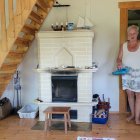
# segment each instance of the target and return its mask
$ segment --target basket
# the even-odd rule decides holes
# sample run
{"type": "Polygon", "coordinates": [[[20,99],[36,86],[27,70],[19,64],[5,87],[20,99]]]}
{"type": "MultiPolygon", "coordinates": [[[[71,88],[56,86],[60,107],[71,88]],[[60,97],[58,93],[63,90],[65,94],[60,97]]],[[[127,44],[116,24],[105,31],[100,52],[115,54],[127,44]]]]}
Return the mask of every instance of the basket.
{"type": "Polygon", "coordinates": [[[106,111],[106,117],[102,118],[103,117],[98,117],[93,114],[92,115],[92,123],[101,124],[106,124],[108,120],[109,113],[110,112],[106,111]]]}
{"type": "Polygon", "coordinates": [[[38,105],[34,104],[29,104],[27,105],[26,105],[19,110],[18,111],[19,117],[22,118],[35,118],[37,116],[39,108],[38,105]]]}
{"type": "Polygon", "coordinates": [[[92,121],[92,123],[101,124],[106,124],[108,120],[108,118],[94,118],[93,116],[92,121]]]}
{"type": "Polygon", "coordinates": [[[109,110],[111,107],[109,102],[99,102],[97,105],[98,110],[99,109],[102,109],[109,110]]]}
{"type": "Polygon", "coordinates": [[[92,117],[92,123],[101,124],[106,124],[107,120],[108,122],[109,110],[111,107],[109,102],[100,102],[97,104],[97,108],[93,108],[93,110],[92,114],[93,112],[92,117]],[[99,114],[95,112],[99,112],[99,110],[103,110],[103,114],[97,115],[99,114]]]}

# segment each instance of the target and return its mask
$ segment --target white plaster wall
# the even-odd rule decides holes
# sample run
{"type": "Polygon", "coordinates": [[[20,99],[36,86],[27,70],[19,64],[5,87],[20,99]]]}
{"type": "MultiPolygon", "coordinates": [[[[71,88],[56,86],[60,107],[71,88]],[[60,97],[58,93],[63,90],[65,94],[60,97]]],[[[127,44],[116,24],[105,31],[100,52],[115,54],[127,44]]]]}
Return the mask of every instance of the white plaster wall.
{"type": "Polygon", "coordinates": [[[94,3],[94,7],[92,13],[93,20],[95,24],[95,29],[94,27],[95,33],[95,38],[93,46],[93,61],[97,61],[99,65],[99,71],[94,75],[93,76],[93,92],[101,95],[104,94],[106,98],[110,97],[111,105],[111,111],[118,111],[119,109],[119,94],[118,77],[112,76],[111,74],[114,69],[115,71],[115,67],[116,55],[118,50],[119,44],[119,14],[118,3],[114,0],[108,0],[103,2],[102,0],[97,1],[97,0],[94,3]]]}
{"type": "Polygon", "coordinates": [[[24,59],[20,66],[21,85],[21,93],[22,105],[27,105],[25,104],[33,103],[36,98],[38,98],[39,87],[38,84],[39,80],[38,82],[38,75],[34,69],[36,69],[38,62],[37,56],[37,52],[36,39],[32,44],[32,45],[29,49],[28,53],[26,54],[24,59]]]}
{"type": "MultiPolygon", "coordinates": [[[[93,61],[97,61],[99,65],[99,71],[95,74],[93,76],[93,89],[94,93],[97,93],[101,95],[104,94],[106,98],[110,97],[111,105],[111,111],[118,111],[119,109],[119,92],[118,77],[112,76],[111,73],[115,68],[115,64],[114,64],[117,54],[119,46],[119,35],[120,15],[118,6],[118,2],[129,1],[136,1],[134,0],[59,0],[59,3],[64,4],[70,4],[71,6],[67,8],[53,8],[48,16],[41,29],[42,30],[50,30],[50,26],[52,23],[59,22],[64,22],[68,19],[69,22],[73,22],[77,24],[78,16],[82,16],[83,17],[86,15],[92,21],[95,26],[94,28],[95,36],[93,46],[93,61]]],[[[34,42],[28,53],[25,57],[24,61],[21,65],[22,70],[22,87],[23,93],[22,100],[23,104],[25,104],[31,102],[37,97],[38,97],[38,91],[37,78],[34,77],[38,76],[33,71],[37,64],[37,47],[35,42],[34,42]]],[[[6,93],[2,96],[9,96],[6,90],[6,93]]],[[[7,88],[11,93],[11,88],[7,88]]]]}

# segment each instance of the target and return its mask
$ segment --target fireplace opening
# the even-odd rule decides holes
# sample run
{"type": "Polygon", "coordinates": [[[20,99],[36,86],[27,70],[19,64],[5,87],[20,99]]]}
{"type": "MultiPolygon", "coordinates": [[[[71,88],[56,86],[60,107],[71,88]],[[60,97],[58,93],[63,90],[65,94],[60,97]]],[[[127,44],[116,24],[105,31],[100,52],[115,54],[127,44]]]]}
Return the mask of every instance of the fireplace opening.
{"type": "Polygon", "coordinates": [[[52,102],[77,102],[77,76],[52,76],[52,102]]]}

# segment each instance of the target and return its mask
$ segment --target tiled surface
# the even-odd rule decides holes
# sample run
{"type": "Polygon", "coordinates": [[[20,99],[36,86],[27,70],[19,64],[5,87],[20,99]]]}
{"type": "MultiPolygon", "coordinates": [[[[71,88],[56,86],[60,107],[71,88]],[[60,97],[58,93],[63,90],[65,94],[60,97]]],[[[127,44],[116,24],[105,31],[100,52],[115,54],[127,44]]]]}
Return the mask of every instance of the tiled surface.
{"type": "MultiPolygon", "coordinates": [[[[86,66],[92,66],[92,37],[94,36],[86,36],[85,32],[85,36],[79,37],[81,33],[80,32],[78,37],[78,35],[74,37],[70,36],[71,37],[60,37],[43,39],[39,38],[39,43],[40,41],[39,48],[39,67],[43,69],[49,67],[57,67],[64,62],[64,65],[70,65],[71,63],[76,67],[80,67],[84,68],[86,66]]],[[[92,102],[92,73],[79,73],[78,75],[78,79],[77,83],[78,87],[78,102],[92,102]]],[[[51,74],[49,73],[41,73],[40,76],[40,98],[45,102],[51,102],[52,95],[51,82],[51,74]]],[[[91,106],[86,107],[85,110],[87,111],[88,117],[82,117],[83,107],[84,106],[75,106],[78,111],[79,116],[77,120],[78,121],[89,121],[89,114],[91,114],[91,106]]],[[[40,119],[40,120],[44,119],[44,116],[42,117],[43,114],[41,112],[40,119]]],[[[43,112],[42,108],[45,109],[45,107],[40,107],[40,111],[43,112]]]]}

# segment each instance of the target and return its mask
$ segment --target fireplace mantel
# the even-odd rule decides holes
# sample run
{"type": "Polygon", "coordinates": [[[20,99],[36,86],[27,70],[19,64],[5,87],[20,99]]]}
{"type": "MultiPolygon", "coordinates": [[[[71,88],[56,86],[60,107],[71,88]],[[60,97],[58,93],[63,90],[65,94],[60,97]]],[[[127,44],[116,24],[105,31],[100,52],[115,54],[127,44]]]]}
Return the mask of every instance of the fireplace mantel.
{"type": "Polygon", "coordinates": [[[53,73],[54,69],[57,73],[57,71],[61,71],[64,72],[62,71],[66,72],[64,71],[68,72],[75,71],[73,72],[80,73],[87,73],[92,72],[93,73],[97,72],[98,68],[91,68],[89,69],[81,68],[67,69],[57,69],[49,68],[39,69],[40,68],[34,70],[41,73],[53,73]]]}
{"type": "MultiPolygon", "coordinates": [[[[39,104],[39,120],[43,121],[45,118],[43,111],[44,110],[49,106],[70,106],[72,110],[77,110],[77,120],[73,120],[75,121],[84,122],[89,122],[91,118],[92,108],[95,105],[92,101],[93,90],[92,87],[92,74],[97,71],[97,68],[93,68],[89,69],[92,65],[92,56],[93,52],[92,52],[94,33],[92,30],[76,30],[74,31],[42,31],[37,33],[36,35],[38,43],[38,54],[39,68],[37,69],[39,76],[40,83],[39,90],[39,97],[43,102],[39,104]],[[61,103],[52,102],[52,69],[55,68],[60,68],[62,66],[74,66],[77,76],[77,102],[72,103],[66,102],[59,102],[61,103]]],[[[73,69],[68,69],[64,68],[60,71],[71,71],[73,69]]],[[[61,70],[60,69],[57,70],[59,71],[61,70]]]]}
{"type": "Polygon", "coordinates": [[[60,38],[75,37],[73,38],[78,37],[90,37],[94,38],[94,32],[91,30],[75,30],[71,31],[41,31],[36,34],[36,37],[40,39],[53,38],[60,38]]]}

